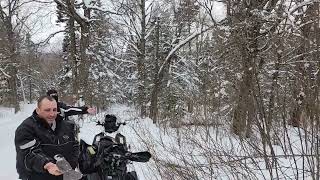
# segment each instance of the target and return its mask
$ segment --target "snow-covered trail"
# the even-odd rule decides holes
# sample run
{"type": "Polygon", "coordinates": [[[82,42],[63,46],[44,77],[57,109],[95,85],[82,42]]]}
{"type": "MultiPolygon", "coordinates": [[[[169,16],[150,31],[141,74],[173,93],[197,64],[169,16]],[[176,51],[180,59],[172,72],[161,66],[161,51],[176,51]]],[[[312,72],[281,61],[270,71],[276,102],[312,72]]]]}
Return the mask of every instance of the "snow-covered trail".
{"type": "Polygon", "coordinates": [[[1,125],[0,128],[0,143],[1,141],[0,156],[1,161],[0,166],[0,179],[3,180],[14,180],[18,179],[15,167],[15,152],[13,138],[14,140],[14,132],[18,124],[19,123],[11,123],[7,125],[1,125]]]}
{"type": "MultiPolygon", "coordinates": [[[[15,165],[16,161],[16,153],[14,143],[14,134],[17,127],[24,119],[31,115],[36,105],[34,104],[27,104],[22,106],[21,111],[15,115],[11,109],[5,108],[0,107],[0,160],[0,180],[17,180],[18,178],[15,165]]],[[[87,116],[83,125],[82,126],[80,136],[88,141],[92,141],[95,134],[97,134],[101,129],[95,125],[95,121],[99,119],[103,119],[103,115],[107,113],[115,114],[121,121],[133,121],[135,115],[133,110],[127,107],[119,105],[115,105],[106,112],[101,113],[94,116],[87,116]]],[[[120,132],[124,134],[127,138],[129,145],[131,143],[132,151],[143,150],[135,147],[139,144],[129,123],[128,125],[119,129],[120,132]]],[[[139,180],[146,180],[155,179],[150,177],[153,173],[148,172],[148,168],[149,169],[145,163],[134,163],[129,166],[138,172],[139,180]]]]}
{"type": "Polygon", "coordinates": [[[18,177],[15,166],[16,160],[16,153],[14,143],[14,134],[17,127],[24,119],[31,115],[32,112],[35,106],[36,105],[32,104],[30,105],[24,105],[19,113],[15,114],[13,113],[11,109],[1,108],[0,111],[0,160],[1,158],[0,167],[0,179],[3,180],[16,180],[19,178],[18,177]]]}
{"type": "MultiPolygon", "coordinates": [[[[103,120],[105,114],[115,114],[119,122],[126,122],[126,126],[121,126],[117,132],[108,134],[113,137],[119,132],[125,136],[128,144],[130,148],[130,151],[134,152],[143,151],[147,150],[147,147],[143,147],[140,139],[134,131],[134,126],[140,126],[136,124],[139,120],[135,110],[124,105],[115,104],[105,112],[100,113],[94,116],[89,116],[81,127],[79,137],[84,140],[89,144],[91,144],[93,140],[95,135],[102,131],[102,127],[96,125],[96,120],[103,120]]],[[[149,166],[151,164],[147,163],[133,162],[128,165],[128,169],[136,171],[139,178],[139,180],[156,180],[158,179],[152,170],[149,166]]],[[[144,121],[139,121],[142,122],[144,121]]]]}

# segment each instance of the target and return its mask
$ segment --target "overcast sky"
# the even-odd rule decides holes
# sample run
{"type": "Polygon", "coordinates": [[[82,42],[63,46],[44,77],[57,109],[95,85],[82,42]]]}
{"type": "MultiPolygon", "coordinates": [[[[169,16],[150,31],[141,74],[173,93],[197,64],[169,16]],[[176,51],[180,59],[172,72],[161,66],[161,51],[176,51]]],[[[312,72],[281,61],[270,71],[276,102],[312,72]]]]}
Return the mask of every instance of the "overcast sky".
{"type": "MultiPolygon", "coordinates": [[[[38,43],[43,41],[48,38],[51,34],[64,29],[64,24],[60,23],[56,23],[57,18],[56,9],[56,5],[53,0],[51,4],[29,4],[23,13],[25,14],[31,11],[38,12],[27,21],[32,32],[32,38],[33,42],[38,43]],[[37,7],[42,10],[37,11],[37,7]]],[[[42,51],[49,52],[54,51],[56,52],[62,50],[63,33],[59,33],[54,36],[45,47],[42,48],[42,51]]],[[[225,16],[226,10],[223,4],[224,3],[214,2],[213,17],[218,21],[222,20],[225,16]]]]}
{"type": "MultiPolygon", "coordinates": [[[[56,9],[56,4],[52,0],[50,4],[46,3],[47,4],[39,3],[34,3],[23,6],[26,7],[22,10],[21,14],[28,15],[26,14],[33,13],[33,15],[24,23],[27,25],[27,29],[31,30],[32,41],[35,43],[43,42],[45,40],[52,34],[58,31],[60,31],[64,29],[64,25],[60,23],[60,24],[56,23],[57,18],[56,9]]],[[[57,51],[61,50],[62,47],[63,33],[59,33],[54,36],[49,42],[50,43],[41,49],[45,51],[50,51],[52,50],[57,51]]]]}

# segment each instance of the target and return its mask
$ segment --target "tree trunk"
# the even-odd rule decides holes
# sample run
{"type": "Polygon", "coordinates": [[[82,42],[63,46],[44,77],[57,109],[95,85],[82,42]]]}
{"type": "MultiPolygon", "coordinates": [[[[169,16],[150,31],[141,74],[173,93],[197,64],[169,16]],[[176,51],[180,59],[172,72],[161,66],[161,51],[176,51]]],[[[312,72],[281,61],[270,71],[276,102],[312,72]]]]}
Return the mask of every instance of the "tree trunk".
{"type": "Polygon", "coordinates": [[[13,105],[14,109],[16,114],[20,109],[19,102],[18,102],[17,85],[17,68],[15,66],[11,65],[9,65],[9,71],[10,77],[8,83],[9,81],[10,97],[10,104],[13,105]]]}
{"type": "Polygon", "coordinates": [[[137,68],[138,70],[138,96],[138,102],[140,109],[140,115],[141,117],[145,117],[147,115],[146,110],[146,94],[145,85],[146,81],[145,62],[145,46],[146,26],[146,19],[145,4],[145,0],[141,0],[140,2],[141,18],[141,35],[139,44],[139,48],[140,52],[139,51],[137,56],[138,58],[137,68]]]}
{"type": "Polygon", "coordinates": [[[61,5],[70,17],[70,29],[71,47],[73,52],[71,59],[73,63],[73,78],[74,76],[73,83],[73,93],[78,95],[81,93],[85,100],[90,98],[87,98],[88,92],[88,83],[90,63],[87,56],[87,50],[89,45],[90,35],[90,24],[88,20],[90,19],[90,10],[84,5],[83,9],[84,9],[84,18],[78,14],[75,7],[74,0],[70,0],[64,1],[54,0],[57,4],[61,5]],[[75,56],[76,54],[75,40],[74,27],[74,21],[78,23],[81,27],[80,48],[80,57],[79,64],[75,56]]]}
{"type": "Polygon", "coordinates": [[[81,89],[80,90],[80,94],[82,94],[85,100],[88,100],[89,97],[88,96],[89,90],[87,85],[89,80],[89,76],[90,60],[89,60],[87,55],[87,51],[89,44],[89,25],[87,24],[81,26],[81,30],[80,49],[80,54],[81,60],[79,66],[79,72],[81,72],[79,75],[79,84],[81,89]]]}
{"type": "Polygon", "coordinates": [[[69,51],[68,61],[71,62],[72,78],[72,94],[78,98],[79,87],[78,76],[78,60],[76,56],[77,51],[76,48],[76,37],[75,32],[74,19],[73,17],[69,17],[68,23],[69,27],[69,34],[70,42],[68,51],[69,51]]]}
{"type": "MultiPolygon", "coordinates": [[[[307,22],[317,21],[313,19],[315,17],[317,9],[319,8],[318,3],[308,6],[305,13],[301,14],[299,17],[303,25],[301,29],[302,36],[300,45],[298,49],[297,54],[299,56],[298,61],[296,67],[296,71],[300,73],[296,75],[301,77],[295,77],[295,84],[293,92],[293,96],[296,98],[294,103],[294,107],[291,112],[291,119],[288,120],[290,124],[295,127],[300,127],[301,123],[303,123],[301,117],[302,113],[305,111],[308,104],[308,97],[311,96],[309,89],[313,88],[308,83],[310,82],[308,74],[307,69],[304,62],[308,57],[307,53],[313,48],[309,41],[313,41],[318,35],[317,33],[313,39],[312,35],[314,30],[313,23],[309,23],[307,22]]],[[[304,12],[304,9],[299,9],[299,13],[304,12]]],[[[314,59],[317,60],[319,59],[314,59]]]]}
{"type": "Polygon", "coordinates": [[[248,67],[247,67],[244,73],[244,77],[242,82],[241,82],[239,95],[238,96],[238,100],[236,108],[235,108],[232,127],[233,127],[233,132],[238,135],[241,136],[243,136],[243,131],[245,131],[246,124],[249,111],[247,107],[251,101],[249,101],[250,96],[252,96],[251,92],[252,90],[252,71],[250,71],[248,67]]]}
{"type": "Polygon", "coordinates": [[[160,19],[158,17],[156,20],[155,40],[155,50],[154,59],[155,67],[154,69],[155,71],[153,84],[158,88],[153,88],[150,99],[151,101],[149,118],[151,118],[152,119],[154,124],[157,122],[158,110],[158,98],[159,84],[157,76],[157,72],[159,71],[159,65],[158,61],[160,57],[159,56],[159,45],[160,31],[160,27],[159,23],[160,19]]]}
{"type": "Polygon", "coordinates": [[[240,45],[239,43],[242,60],[243,78],[240,84],[240,88],[236,107],[234,112],[233,123],[232,125],[234,133],[240,136],[244,136],[243,131],[251,131],[246,129],[246,127],[251,127],[252,119],[248,119],[254,117],[252,114],[253,113],[253,101],[252,101],[254,88],[253,87],[253,73],[256,68],[254,61],[256,59],[258,48],[257,46],[260,27],[260,25],[255,17],[253,16],[247,19],[250,22],[245,29],[240,30],[240,45]]]}
{"type": "Polygon", "coordinates": [[[151,94],[151,101],[150,112],[149,116],[153,121],[154,125],[157,121],[158,109],[158,97],[160,82],[159,84],[158,80],[154,80],[157,82],[154,83],[154,87],[151,94]]]}
{"type": "Polygon", "coordinates": [[[18,72],[17,67],[19,63],[17,61],[16,42],[15,36],[11,22],[11,15],[9,15],[9,17],[6,23],[8,37],[9,47],[10,58],[9,73],[10,76],[9,81],[9,86],[11,99],[10,104],[13,105],[16,114],[20,109],[19,102],[18,102],[17,83],[17,74],[18,72]]]}

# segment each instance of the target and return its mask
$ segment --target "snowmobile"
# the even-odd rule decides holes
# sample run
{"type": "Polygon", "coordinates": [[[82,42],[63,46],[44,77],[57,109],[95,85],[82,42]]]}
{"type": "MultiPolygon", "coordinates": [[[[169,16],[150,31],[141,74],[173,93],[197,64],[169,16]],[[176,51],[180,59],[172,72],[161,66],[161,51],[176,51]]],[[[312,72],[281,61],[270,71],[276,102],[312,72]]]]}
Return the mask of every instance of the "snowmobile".
{"type": "Polygon", "coordinates": [[[106,134],[115,132],[119,129],[120,125],[125,125],[125,123],[121,123],[117,122],[116,116],[107,114],[105,117],[104,122],[98,122],[97,125],[99,126],[103,126],[104,131],[100,133],[95,135],[92,145],[88,145],[84,140],[80,140],[80,150],[79,167],[80,171],[84,174],[82,180],[138,180],[137,173],[133,171],[128,172],[127,166],[130,162],[134,161],[139,162],[147,162],[151,158],[151,154],[147,151],[134,153],[129,151],[127,146],[126,139],[121,133],[117,133],[114,138],[106,134]]]}

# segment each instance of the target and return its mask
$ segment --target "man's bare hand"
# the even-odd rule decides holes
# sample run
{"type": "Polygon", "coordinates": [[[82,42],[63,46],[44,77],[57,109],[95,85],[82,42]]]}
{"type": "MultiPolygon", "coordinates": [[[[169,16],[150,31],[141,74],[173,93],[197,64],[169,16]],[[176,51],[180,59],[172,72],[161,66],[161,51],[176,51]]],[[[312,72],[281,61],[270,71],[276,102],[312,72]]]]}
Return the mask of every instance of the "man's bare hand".
{"type": "Polygon", "coordinates": [[[87,111],[88,113],[94,115],[92,114],[96,114],[96,109],[94,108],[88,108],[87,111]]]}
{"type": "Polygon", "coordinates": [[[44,169],[45,169],[51,174],[55,176],[58,176],[62,174],[58,167],[57,166],[57,165],[51,162],[47,163],[44,167],[44,169]]]}

